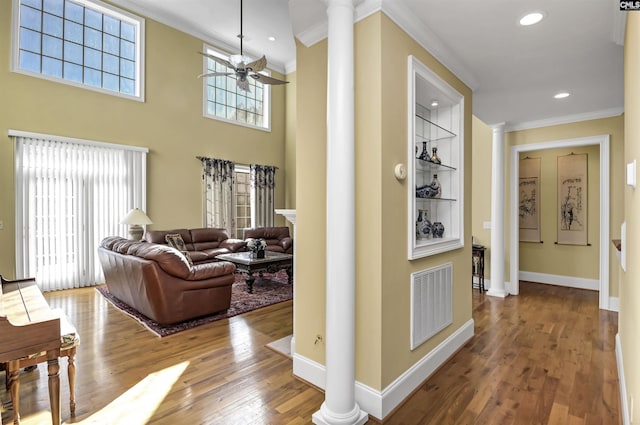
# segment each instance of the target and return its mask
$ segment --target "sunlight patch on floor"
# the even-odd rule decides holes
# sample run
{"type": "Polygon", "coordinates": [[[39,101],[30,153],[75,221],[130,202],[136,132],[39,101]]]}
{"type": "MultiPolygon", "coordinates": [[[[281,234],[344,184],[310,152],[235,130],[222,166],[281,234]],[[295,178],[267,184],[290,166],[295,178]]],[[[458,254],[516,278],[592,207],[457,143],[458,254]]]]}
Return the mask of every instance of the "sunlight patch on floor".
{"type": "Polygon", "coordinates": [[[112,423],[134,425],[143,425],[147,423],[169,392],[173,386],[189,365],[189,362],[183,362],[151,374],[105,407],[88,418],[76,423],[84,425],[112,423]]]}

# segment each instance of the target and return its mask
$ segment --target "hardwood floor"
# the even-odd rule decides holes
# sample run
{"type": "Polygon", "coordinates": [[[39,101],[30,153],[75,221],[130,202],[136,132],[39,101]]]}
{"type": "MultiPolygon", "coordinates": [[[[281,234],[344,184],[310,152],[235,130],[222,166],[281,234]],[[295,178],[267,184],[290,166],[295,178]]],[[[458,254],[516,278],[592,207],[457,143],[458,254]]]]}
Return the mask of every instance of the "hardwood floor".
{"type": "MultiPolygon", "coordinates": [[[[66,360],[61,360],[62,417],[65,423],[92,424],[307,424],[325,398],[321,392],[294,378],[291,373],[291,360],[264,347],[268,343],[290,334],[292,329],[292,303],[287,302],[160,339],[152,335],[132,319],[116,310],[92,288],[45,294],[51,306],[64,309],[75,324],[82,338],[77,357],[77,397],[76,418],[69,418],[66,360]]],[[[522,283],[520,296],[500,299],[474,293],[475,337],[411,396],[385,423],[392,424],[548,424],[614,425],[621,424],[614,340],[617,329],[617,314],[598,310],[598,294],[594,292],[526,283],[522,283]]],[[[23,425],[50,423],[46,366],[40,365],[36,371],[21,373],[21,412],[23,425]]],[[[2,411],[3,423],[9,423],[11,411],[2,411]]],[[[0,400],[7,401],[8,395],[0,385],[0,400]]]]}

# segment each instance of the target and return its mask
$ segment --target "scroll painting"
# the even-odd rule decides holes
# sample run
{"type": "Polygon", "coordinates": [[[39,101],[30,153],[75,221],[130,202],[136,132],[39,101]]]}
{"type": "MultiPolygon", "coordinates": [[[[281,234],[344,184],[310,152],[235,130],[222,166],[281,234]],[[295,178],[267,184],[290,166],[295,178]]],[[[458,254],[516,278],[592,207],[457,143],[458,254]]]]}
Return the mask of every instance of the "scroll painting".
{"type": "Polygon", "coordinates": [[[588,185],[587,164],[587,154],[573,154],[557,157],[558,213],[558,244],[588,245],[587,232],[587,221],[588,217],[587,204],[588,185]]]}
{"type": "Polygon", "coordinates": [[[520,160],[519,165],[519,240],[522,242],[541,242],[540,212],[540,172],[541,158],[525,158],[520,160]]]}

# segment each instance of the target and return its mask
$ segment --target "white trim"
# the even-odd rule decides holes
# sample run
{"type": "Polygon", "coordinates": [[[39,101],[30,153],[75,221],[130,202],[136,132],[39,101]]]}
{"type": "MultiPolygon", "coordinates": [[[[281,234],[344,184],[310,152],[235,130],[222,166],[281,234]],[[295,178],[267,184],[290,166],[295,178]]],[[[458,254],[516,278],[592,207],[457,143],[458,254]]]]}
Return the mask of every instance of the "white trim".
{"type": "Polygon", "coordinates": [[[97,0],[74,0],[74,2],[90,9],[131,24],[137,28],[136,55],[135,94],[128,94],[62,78],[48,75],[19,68],[19,48],[20,6],[21,0],[12,0],[12,9],[10,71],[15,73],[88,90],[140,102],[145,102],[145,64],[146,60],[145,51],[145,19],[119,8],[97,0]]]}
{"type": "Polygon", "coordinates": [[[511,157],[510,161],[511,171],[510,181],[511,187],[510,194],[511,198],[510,215],[510,280],[514,282],[512,294],[517,295],[519,291],[518,277],[519,269],[519,245],[518,208],[518,194],[519,156],[521,152],[550,149],[578,147],[583,146],[598,145],[600,149],[600,159],[599,163],[600,179],[599,195],[600,199],[599,260],[599,309],[609,310],[609,250],[610,242],[609,238],[610,204],[609,191],[610,181],[610,135],[600,135],[588,137],[544,142],[513,146],[511,150],[511,157]]]}
{"type": "Polygon", "coordinates": [[[539,120],[517,123],[512,123],[507,125],[505,131],[509,132],[559,125],[604,118],[608,118],[621,115],[624,113],[624,107],[619,107],[615,108],[612,108],[584,113],[562,116],[539,120]]]}
{"type": "Polygon", "coordinates": [[[610,297],[609,300],[609,311],[619,312],[619,297],[610,297]]]}
{"type": "Polygon", "coordinates": [[[53,135],[8,129],[8,136],[13,137],[20,137],[40,139],[61,142],[71,143],[90,146],[98,146],[108,148],[112,148],[149,153],[149,148],[135,146],[96,141],[53,135]]]}
{"type": "MultiPolygon", "coordinates": [[[[474,336],[474,320],[470,319],[424,357],[407,370],[381,391],[372,388],[356,380],[356,387],[355,392],[356,400],[360,407],[378,420],[382,420],[404,401],[417,388],[456,353],[462,346],[474,336]]],[[[296,353],[293,357],[293,374],[302,379],[321,389],[325,388],[325,366],[296,353]]]]}
{"type": "Polygon", "coordinates": [[[567,287],[597,291],[599,288],[599,279],[591,279],[567,276],[523,271],[519,271],[519,280],[529,281],[532,282],[567,287]]]}
{"type": "Polygon", "coordinates": [[[621,344],[620,334],[618,332],[615,337],[615,347],[619,384],[619,388],[621,405],[623,425],[631,425],[631,421],[627,395],[626,384],[623,361],[623,356],[621,344]]]}

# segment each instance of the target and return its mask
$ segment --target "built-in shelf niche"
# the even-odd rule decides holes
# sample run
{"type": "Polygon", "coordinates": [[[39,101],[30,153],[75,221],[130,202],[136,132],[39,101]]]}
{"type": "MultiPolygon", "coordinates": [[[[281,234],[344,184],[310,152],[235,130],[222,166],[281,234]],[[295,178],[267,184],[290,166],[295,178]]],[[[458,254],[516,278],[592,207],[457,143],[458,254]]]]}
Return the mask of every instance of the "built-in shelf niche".
{"type": "MultiPolygon", "coordinates": [[[[408,189],[408,259],[420,258],[463,247],[464,243],[464,175],[464,97],[448,84],[413,56],[409,56],[408,63],[409,82],[408,87],[408,189]],[[444,227],[444,235],[440,238],[436,237],[422,238],[417,232],[416,222],[421,211],[427,210],[430,223],[440,222],[444,227]],[[430,184],[434,178],[436,174],[441,187],[439,197],[419,197],[417,189],[430,184]],[[440,163],[436,163],[431,160],[434,146],[440,163]],[[421,155],[426,148],[428,155],[421,155]]],[[[425,196],[423,190],[420,195],[425,196]]]]}

